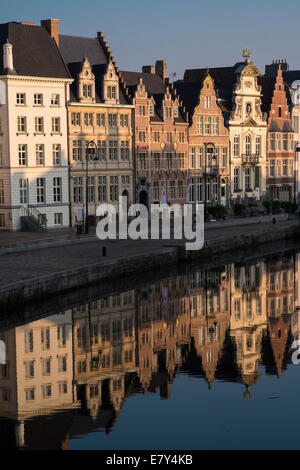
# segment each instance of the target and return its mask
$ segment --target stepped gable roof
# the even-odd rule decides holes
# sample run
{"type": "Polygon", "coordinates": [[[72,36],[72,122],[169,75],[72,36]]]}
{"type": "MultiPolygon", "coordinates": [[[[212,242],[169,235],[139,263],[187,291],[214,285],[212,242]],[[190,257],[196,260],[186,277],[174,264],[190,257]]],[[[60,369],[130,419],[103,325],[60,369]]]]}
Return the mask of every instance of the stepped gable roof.
{"type": "MultiPolygon", "coordinates": [[[[82,65],[84,58],[87,58],[91,66],[92,71],[95,76],[95,81],[96,103],[103,103],[102,88],[102,84],[103,76],[105,75],[109,61],[109,56],[100,42],[98,38],[80,37],[76,36],[60,35],[59,38],[60,50],[64,60],[73,78],[76,79],[81,70],[82,65]]],[[[75,81],[71,87],[71,101],[77,101],[77,85],[75,81]]],[[[121,104],[128,104],[121,86],[119,95],[121,104]]]]}
{"type": "MultiPolygon", "coordinates": [[[[165,93],[167,89],[167,85],[163,79],[157,74],[141,72],[121,71],[123,77],[127,88],[132,98],[133,98],[139,82],[141,78],[148,94],[148,96],[152,96],[155,102],[155,111],[154,115],[149,119],[154,122],[157,121],[162,121],[161,109],[162,103],[165,93]]],[[[174,122],[186,122],[182,115],[179,111],[178,117],[174,118],[174,122]]],[[[173,99],[174,99],[174,94],[172,91],[172,86],[169,86],[169,89],[173,99]]]]}
{"type": "Polygon", "coordinates": [[[55,41],[44,27],[13,22],[0,24],[0,45],[2,46],[8,42],[13,45],[13,60],[14,70],[12,71],[3,68],[3,53],[0,54],[0,74],[13,74],[23,76],[28,76],[50,78],[59,78],[66,79],[71,78],[69,73],[55,41]]]}

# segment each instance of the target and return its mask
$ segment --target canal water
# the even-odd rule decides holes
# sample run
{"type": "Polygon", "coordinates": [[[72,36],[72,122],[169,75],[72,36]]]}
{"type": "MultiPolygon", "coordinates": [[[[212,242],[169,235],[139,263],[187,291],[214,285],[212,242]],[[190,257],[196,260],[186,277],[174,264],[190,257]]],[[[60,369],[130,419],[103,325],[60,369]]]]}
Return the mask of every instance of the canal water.
{"type": "Polygon", "coordinates": [[[300,448],[298,434],[300,419],[300,368],[294,341],[300,339],[300,255],[293,250],[282,254],[228,265],[209,270],[193,267],[161,279],[142,282],[133,288],[115,290],[112,294],[95,296],[34,321],[28,320],[1,327],[0,338],[6,349],[0,358],[0,448],[49,449],[295,449],[300,448]]]}

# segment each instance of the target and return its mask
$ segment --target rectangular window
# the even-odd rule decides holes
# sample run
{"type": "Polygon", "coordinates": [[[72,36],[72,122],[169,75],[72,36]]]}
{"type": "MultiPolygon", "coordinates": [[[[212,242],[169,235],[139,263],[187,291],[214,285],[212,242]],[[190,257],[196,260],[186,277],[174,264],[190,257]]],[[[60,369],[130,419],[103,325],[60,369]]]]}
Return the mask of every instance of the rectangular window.
{"type": "Polygon", "coordinates": [[[185,133],[183,132],[179,132],[179,142],[181,143],[185,142],[185,133]]]}
{"type": "Polygon", "coordinates": [[[27,144],[19,144],[18,147],[18,154],[19,166],[27,166],[27,144]]]}
{"type": "Polygon", "coordinates": [[[105,114],[103,113],[97,113],[96,116],[96,123],[97,127],[105,127],[105,114]]]}
{"type": "Polygon", "coordinates": [[[146,154],[144,153],[140,153],[139,155],[140,169],[146,169],[146,154]]]}
{"type": "Polygon", "coordinates": [[[26,179],[19,179],[19,194],[20,204],[27,204],[28,192],[28,180],[26,179]]]}
{"type": "Polygon", "coordinates": [[[1,214],[0,212],[0,228],[4,228],[5,226],[5,214],[1,214]]]}
{"type": "Polygon", "coordinates": [[[276,133],[276,148],[279,152],[281,149],[281,135],[280,133],[276,133]]]}
{"type": "Polygon", "coordinates": [[[39,93],[35,93],[37,94],[34,94],[34,105],[38,106],[42,106],[43,104],[43,95],[39,93]]]}
{"type": "Polygon", "coordinates": [[[60,166],[61,164],[61,144],[53,144],[52,146],[53,164],[55,166],[60,166]]]}
{"type": "Polygon", "coordinates": [[[146,142],[146,135],[145,131],[140,131],[139,134],[139,141],[142,142],[146,142]]]}
{"type": "Polygon", "coordinates": [[[157,131],[156,130],[153,134],[153,141],[156,142],[160,142],[160,133],[157,131]]]}
{"type": "Polygon", "coordinates": [[[283,134],[283,150],[286,151],[288,150],[288,134],[283,134]]]}
{"type": "Polygon", "coordinates": [[[256,139],[256,155],[260,157],[261,155],[261,136],[257,136],[256,139]]]}
{"type": "Polygon", "coordinates": [[[213,117],[213,135],[218,136],[219,134],[219,117],[213,117]]]}
{"type": "Polygon", "coordinates": [[[269,146],[270,144],[270,151],[274,151],[276,150],[275,141],[275,135],[276,134],[272,133],[270,135],[269,146]]]}
{"type": "Polygon", "coordinates": [[[22,116],[18,116],[17,119],[17,132],[20,133],[26,133],[26,127],[27,129],[26,122],[26,117],[22,116]]]}
{"type": "Polygon", "coordinates": [[[197,119],[197,134],[199,135],[203,135],[203,116],[198,116],[197,119]]]}
{"type": "Polygon", "coordinates": [[[117,161],[118,159],[118,142],[116,141],[109,141],[109,160],[113,161],[117,161]]]}
{"type": "Polygon", "coordinates": [[[288,160],[284,159],[283,161],[282,170],[282,174],[283,176],[287,176],[288,172],[288,160]]]}
{"type": "Polygon", "coordinates": [[[81,140],[73,140],[73,152],[72,150],[73,161],[82,161],[82,144],[81,140]]]}
{"type": "Polygon", "coordinates": [[[59,372],[66,372],[67,370],[67,357],[65,356],[63,356],[58,358],[58,368],[59,372]]]}
{"type": "Polygon", "coordinates": [[[93,176],[89,176],[88,179],[88,202],[90,203],[94,203],[95,201],[95,177],[93,176]]]}
{"type": "Polygon", "coordinates": [[[60,95],[58,94],[51,94],[51,106],[59,106],[60,104],[60,95]]]}
{"type": "Polygon", "coordinates": [[[83,182],[82,177],[73,177],[73,199],[74,203],[81,203],[82,201],[82,190],[83,182]]]}
{"type": "Polygon", "coordinates": [[[54,224],[57,225],[61,225],[62,227],[63,223],[63,213],[55,213],[54,216],[54,224]]]}
{"type": "Polygon", "coordinates": [[[129,185],[130,181],[130,177],[127,175],[122,175],[122,185],[129,185]]]}
{"type": "Polygon", "coordinates": [[[211,135],[211,117],[207,117],[206,115],[205,120],[205,135],[211,135]]]}
{"type": "Polygon", "coordinates": [[[160,170],[160,154],[158,153],[154,153],[154,168],[158,170],[159,168],[160,170]]]}
{"type": "Polygon", "coordinates": [[[248,190],[251,188],[251,169],[248,167],[246,167],[245,170],[245,189],[248,190]]]}
{"type": "Polygon", "coordinates": [[[170,187],[169,185],[170,191],[170,199],[175,199],[176,197],[175,182],[176,181],[170,181],[170,187]]]}
{"type": "Polygon", "coordinates": [[[268,176],[273,177],[275,176],[275,160],[270,160],[270,175],[268,176]]]}
{"type": "Polygon", "coordinates": [[[239,136],[234,136],[234,157],[239,157],[240,155],[240,140],[239,136]]]}
{"type": "Polygon", "coordinates": [[[183,182],[184,181],[180,180],[178,182],[178,198],[181,199],[184,197],[183,182]]]}
{"type": "Polygon", "coordinates": [[[171,132],[167,132],[166,135],[166,139],[167,143],[172,143],[172,134],[171,132]]]}
{"type": "Polygon", "coordinates": [[[37,203],[45,203],[45,178],[38,178],[36,183],[37,191],[37,203]]]}
{"type": "Polygon", "coordinates": [[[97,144],[97,157],[99,161],[106,161],[106,141],[98,141],[97,144]]]}
{"type": "Polygon", "coordinates": [[[195,147],[192,147],[190,150],[190,168],[193,169],[195,168],[195,163],[196,163],[195,161],[196,155],[195,153],[196,151],[195,147]]]}
{"type": "Polygon", "coordinates": [[[45,384],[47,385],[42,385],[42,394],[43,398],[47,398],[51,397],[52,392],[51,385],[52,384],[45,384]]]}
{"type": "Polygon", "coordinates": [[[66,345],[66,341],[67,337],[66,332],[66,325],[61,325],[57,326],[57,337],[58,347],[65,347],[66,345]]]}
{"type": "Polygon", "coordinates": [[[25,349],[25,353],[29,353],[33,352],[34,345],[33,344],[33,331],[32,329],[30,330],[25,331],[24,336],[25,349]]]}
{"type": "Polygon", "coordinates": [[[234,169],[234,191],[240,190],[239,189],[239,168],[237,167],[235,168],[234,169]]]}
{"type": "Polygon", "coordinates": [[[108,117],[108,123],[109,127],[114,128],[118,127],[117,126],[117,114],[109,114],[108,117]]]}
{"type": "Polygon", "coordinates": [[[21,105],[26,105],[26,94],[24,93],[17,93],[16,96],[16,104],[21,105]]]}
{"type": "Polygon", "coordinates": [[[65,394],[67,394],[67,382],[59,382],[58,385],[58,390],[60,395],[65,394]]]}
{"type": "Polygon", "coordinates": [[[129,122],[128,118],[128,114],[121,114],[120,117],[120,126],[123,127],[128,127],[128,122],[129,122]]]}
{"type": "Polygon", "coordinates": [[[50,348],[50,328],[48,327],[46,327],[41,329],[41,348],[43,351],[51,349],[50,348]]]}
{"type": "Polygon", "coordinates": [[[226,168],[227,166],[227,149],[228,148],[224,147],[222,149],[222,168],[226,168]]]}
{"type": "Polygon", "coordinates": [[[27,361],[29,362],[25,362],[25,379],[34,378],[34,361],[27,361]]]}
{"type": "Polygon", "coordinates": [[[184,169],[185,165],[184,157],[184,153],[178,153],[179,167],[180,169],[184,169]]]}
{"type": "Polygon", "coordinates": [[[145,106],[139,106],[138,109],[138,113],[140,116],[144,116],[145,114],[145,106]]]}
{"type": "Polygon", "coordinates": [[[49,376],[51,373],[51,359],[49,358],[45,358],[47,359],[42,359],[42,375],[45,376],[49,376]]]}
{"type": "Polygon", "coordinates": [[[153,199],[155,200],[159,200],[160,195],[159,194],[159,181],[153,181],[153,199]]]}
{"type": "Polygon", "coordinates": [[[172,169],[173,167],[173,162],[172,153],[167,153],[166,158],[167,156],[167,167],[168,169],[172,169]]]}
{"type": "Polygon", "coordinates": [[[116,99],[116,86],[108,86],[107,89],[107,95],[108,99],[116,99]]]}
{"type": "Polygon", "coordinates": [[[42,117],[35,117],[35,132],[38,133],[43,133],[44,131],[44,118],[42,117]]]}
{"type": "Polygon", "coordinates": [[[36,161],[36,165],[39,166],[44,166],[45,164],[44,146],[44,144],[37,144],[35,145],[36,161]]]}
{"type": "Polygon", "coordinates": [[[74,126],[80,126],[81,122],[81,117],[80,113],[74,113],[74,111],[71,115],[71,124],[74,126]]]}
{"type": "Polygon", "coordinates": [[[98,176],[98,201],[101,202],[106,202],[107,200],[107,183],[106,176],[98,176]]]}
{"type": "Polygon", "coordinates": [[[60,118],[58,117],[52,117],[52,133],[56,133],[54,134],[60,133],[60,118]]]}
{"type": "Polygon", "coordinates": [[[110,176],[110,201],[114,202],[118,201],[118,196],[119,192],[118,185],[118,176],[110,176]]]}
{"type": "Polygon", "coordinates": [[[53,179],[53,201],[56,202],[62,202],[61,197],[62,197],[61,192],[61,188],[62,182],[60,177],[56,177],[54,178],[53,179]]]}
{"type": "Polygon", "coordinates": [[[129,159],[129,141],[121,141],[121,160],[126,161],[130,160],[129,159]]]}
{"type": "Polygon", "coordinates": [[[31,401],[35,400],[35,389],[33,388],[29,389],[25,389],[25,400],[27,401],[31,401]]]}
{"type": "Polygon", "coordinates": [[[0,179],[0,204],[4,204],[5,199],[4,194],[4,180],[2,179],[0,179]]]}

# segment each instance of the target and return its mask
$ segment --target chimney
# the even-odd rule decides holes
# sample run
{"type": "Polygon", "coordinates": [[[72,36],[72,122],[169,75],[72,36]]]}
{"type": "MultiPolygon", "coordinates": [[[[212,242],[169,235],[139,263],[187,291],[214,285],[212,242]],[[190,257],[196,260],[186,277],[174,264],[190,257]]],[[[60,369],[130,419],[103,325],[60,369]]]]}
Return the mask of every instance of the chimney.
{"type": "Polygon", "coordinates": [[[155,67],[150,65],[145,65],[147,66],[143,66],[142,69],[142,73],[156,74],[155,73],[155,67]]]}
{"type": "Polygon", "coordinates": [[[163,80],[167,77],[167,68],[166,61],[164,60],[157,60],[155,66],[155,73],[160,76],[163,80]]]}
{"type": "Polygon", "coordinates": [[[7,42],[7,43],[3,45],[3,68],[6,69],[13,70],[14,66],[13,65],[13,48],[12,44],[11,44],[7,42]]]}
{"type": "Polygon", "coordinates": [[[46,20],[41,20],[41,26],[43,26],[49,33],[51,37],[55,39],[57,45],[59,48],[59,20],[57,19],[48,19],[46,20]]]}

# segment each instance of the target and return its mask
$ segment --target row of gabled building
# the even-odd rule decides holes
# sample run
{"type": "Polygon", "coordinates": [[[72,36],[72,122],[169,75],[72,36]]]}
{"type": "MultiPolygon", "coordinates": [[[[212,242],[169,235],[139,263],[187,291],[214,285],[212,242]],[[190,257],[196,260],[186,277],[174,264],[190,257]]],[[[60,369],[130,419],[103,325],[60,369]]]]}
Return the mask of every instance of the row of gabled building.
{"type": "Polygon", "coordinates": [[[295,147],[299,134],[299,107],[292,99],[293,86],[300,72],[291,72],[286,61],[267,66],[264,77],[252,62],[248,50],[243,50],[243,60],[230,67],[186,70],[183,79],[173,83],[168,79],[166,61],[158,60],[154,66],[143,66],[142,72],[120,71],[102,32],[95,38],[59,35],[58,20],[42,20],[40,27],[31,23],[15,22],[0,25],[0,41],[2,49],[0,66],[0,230],[38,229],[73,225],[88,218],[90,224],[96,224],[96,208],[102,201],[118,206],[119,195],[128,196],[128,203],[138,202],[148,205],[160,202],[164,187],[168,203],[204,202],[229,206],[237,202],[261,201],[265,198],[296,202],[298,194],[298,174],[295,147]]]}

